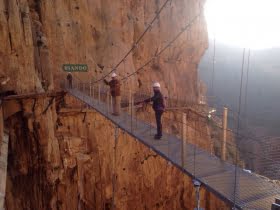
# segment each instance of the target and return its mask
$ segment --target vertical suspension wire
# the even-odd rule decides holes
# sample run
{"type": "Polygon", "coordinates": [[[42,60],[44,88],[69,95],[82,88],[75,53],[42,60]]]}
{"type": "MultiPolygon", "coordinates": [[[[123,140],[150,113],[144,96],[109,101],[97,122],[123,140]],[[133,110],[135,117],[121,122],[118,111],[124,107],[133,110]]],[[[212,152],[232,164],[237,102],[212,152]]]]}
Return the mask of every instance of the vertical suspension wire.
{"type": "Polygon", "coordinates": [[[117,126],[115,126],[114,131],[115,132],[114,135],[114,144],[113,151],[114,151],[113,155],[113,159],[112,176],[112,210],[116,209],[115,208],[115,199],[116,183],[116,166],[117,150],[117,143],[119,135],[119,131],[117,126]]]}
{"type": "Polygon", "coordinates": [[[238,117],[237,123],[236,136],[236,143],[237,145],[235,153],[235,164],[234,181],[234,190],[233,209],[236,209],[236,195],[238,188],[237,178],[238,174],[237,169],[238,171],[238,166],[237,168],[238,162],[238,150],[239,146],[240,128],[240,116],[241,112],[242,98],[243,80],[244,70],[245,54],[246,50],[244,47],[243,52],[243,57],[242,61],[241,76],[240,87],[239,100],[238,117]]]}
{"type": "Polygon", "coordinates": [[[247,65],[247,73],[246,78],[245,91],[244,106],[244,116],[246,128],[248,126],[247,111],[247,104],[248,90],[249,76],[250,66],[251,50],[250,48],[248,52],[247,65]]]}
{"type": "Polygon", "coordinates": [[[144,38],[148,31],[150,31],[153,26],[154,24],[155,26],[155,22],[159,17],[161,13],[164,9],[168,3],[169,1],[173,1],[171,0],[166,0],[162,5],[155,13],[156,14],[143,32],[134,43],[127,53],[124,56],[114,67],[110,72],[94,82],[95,83],[97,83],[103,80],[107,76],[111,73],[117,70],[118,68],[121,64],[134,50],[139,44],[143,38],[144,38]]]}
{"type": "Polygon", "coordinates": [[[213,46],[213,50],[212,65],[212,70],[211,85],[211,95],[214,96],[214,84],[215,74],[215,70],[216,54],[216,38],[214,35],[213,46]]]}
{"type": "MultiPolygon", "coordinates": [[[[127,94],[127,81],[126,79],[121,87],[124,87],[122,88],[122,92],[121,94],[123,99],[120,100],[122,100],[126,103],[123,104],[125,104],[125,108],[126,106],[129,102],[129,98],[128,98],[129,96],[127,94]]],[[[123,73],[126,77],[126,62],[124,59],[123,66],[123,73]]],[[[127,113],[125,113],[125,123],[127,120],[127,113]]],[[[129,105],[128,106],[129,108],[129,105]]]]}
{"type": "MultiPolygon", "coordinates": [[[[168,85],[168,102],[170,103],[167,103],[167,106],[171,107],[170,101],[171,89],[171,83],[172,85],[171,78],[171,68],[168,68],[168,76],[169,78],[168,83],[167,87],[168,85]]],[[[168,56],[168,65],[170,65],[169,60],[172,58],[171,53],[171,48],[169,48],[168,51],[169,51],[168,56]]]]}

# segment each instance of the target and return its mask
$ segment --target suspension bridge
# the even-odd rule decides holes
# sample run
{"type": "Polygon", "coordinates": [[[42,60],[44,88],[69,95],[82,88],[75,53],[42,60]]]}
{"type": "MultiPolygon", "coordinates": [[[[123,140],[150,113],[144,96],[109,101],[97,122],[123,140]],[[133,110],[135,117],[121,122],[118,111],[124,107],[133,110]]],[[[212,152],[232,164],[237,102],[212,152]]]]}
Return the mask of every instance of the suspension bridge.
{"type": "MultiPolygon", "coordinates": [[[[120,61],[105,75],[93,83],[84,84],[87,88],[82,88],[78,85],[80,81],[74,83],[73,88],[68,88],[65,85],[65,90],[71,95],[90,108],[95,110],[112,122],[118,127],[155,152],[171,164],[175,166],[188,176],[197,181],[220,198],[230,204],[233,209],[263,210],[270,209],[276,209],[279,203],[278,199],[274,205],[275,199],[280,197],[280,185],[264,177],[258,175],[242,168],[237,162],[231,163],[224,158],[222,159],[206,150],[201,149],[197,145],[189,143],[185,135],[180,138],[172,134],[165,133],[161,141],[156,141],[152,138],[156,130],[151,121],[148,122],[138,117],[135,111],[134,102],[135,98],[131,97],[134,94],[130,93],[130,100],[127,104],[129,109],[120,116],[114,116],[110,114],[111,108],[111,103],[109,95],[107,91],[97,90],[97,84],[117,69],[138,46],[143,38],[152,27],[161,13],[171,0],[166,0],[156,13],[156,14],[148,26],[120,61]]],[[[195,16],[165,45],[152,57],[134,71],[121,79],[123,81],[127,80],[142,70],[160,56],[187,30],[197,21],[203,12],[201,11],[195,16]]],[[[8,149],[7,145],[8,139],[7,134],[2,142],[1,153],[1,160],[7,161],[7,153],[8,149]]],[[[2,167],[0,172],[1,180],[6,181],[6,163],[0,162],[2,167]]],[[[212,80],[211,82],[212,90],[214,85],[215,63],[215,51],[214,49],[213,59],[212,80]]],[[[5,191],[1,187],[0,196],[0,206],[3,204],[5,191]]],[[[242,73],[244,66],[244,54],[243,58],[242,73]]],[[[279,167],[274,170],[279,172],[279,167]]],[[[237,152],[239,148],[235,148],[237,152]]],[[[1,186],[5,185],[1,182],[1,186]]],[[[235,160],[238,154],[236,153],[235,160]]]]}
{"type": "Polygon", "coordinates": [[[74,83],[73,88],[64,89],[71,95],[90,108],[94,109],[116,125],[116,126],[134,137],[135,139],[151,149],[171,164],[175,166],[187,175],[198,181],[210,191],[216,194],[218,197],[227,202],[234,208],[239,209],[261,210],[270,209],[276,198],[280,197],[280,185],[273,182],[268,179],[253,173],[238,166],[225,161],[193,144],[188,143],[188,140],[179,138],[174,135],[165,133],[161,141],[157,141],[153,139],[153,134],[156,133],[156,128],[149,122],[139,119],[135,113],[134,101],[138,99],[131,99],[128,105],[130,108],[126,113],[125,111],[119,116],[115,116],[111,115],[111,101],[108,91],[95,89],[91,88],[90,84],[79,85],[74,83]]]}

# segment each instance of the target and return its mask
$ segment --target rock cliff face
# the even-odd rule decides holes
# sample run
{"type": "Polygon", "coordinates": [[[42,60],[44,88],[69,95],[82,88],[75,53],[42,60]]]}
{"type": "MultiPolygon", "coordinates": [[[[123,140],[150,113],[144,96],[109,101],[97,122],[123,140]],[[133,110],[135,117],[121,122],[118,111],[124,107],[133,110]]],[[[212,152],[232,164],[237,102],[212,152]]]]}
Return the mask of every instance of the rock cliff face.
{"type": "MultiPolygon", "coordinates": [[[[1,89],[15,90],[21,92],[41,91],[58,87],[65,75],[62,69],[62,65],[68,63],[78,63],[89,64],[89,73],[76,74],[83,80],[96,79],[107,73],[125,54],[148,25],[165,0],[139,0],[131,1],[121,0],[117,1],[105,0],[58,0],[54,1],[38,0],[0,0],[0,78],[10,77],[10,82],[1,89]]],[[[207,31],[204,19],[202,15],[188,31],[183,34],[159,59],[155,59],[152,64],[148,66],[137,75],[128,81],[128,85],[138,87],[138,78],[144,86],[140,88],[148,89],[152,81],[161,81],[165,93],[189,101],[197,101],[197,69],[198,63],[207,45],[207,31]]],[[[120,75],[124,76],[132,72],[160,50],[194,17],[198,14],[205,0],[180,0],[169,2],[156,21],[151,29],[142,40],[137,48],[117,70],[120,75]]]]}
{"type": "MultiPolygon", "coordinates": [[[[6,204],[8,210],[27,209],[65,210],[112,209],[128,209],[195,209],[195,192],[191,178],[183,174],[176,168],[130,136],[120,130],[116,130],[113,124],[95,111],[78,108],[64,108],[56,113],[54,104],[48,107],[50,98],[41,97],[36,99],[36,103],[34,106],[34,99],[25,99],[20,102],[15,100],[3,105],[8,106],[18,107],[15,113],[7,118],[10,139],[6,204]]],[[[230,209],[227,205],[202,187],[201,192],[201,207],[210,210],[221,210],[230,209]]]]}
{"type": "MultiPolygon", "coordinates": [[[[7,209],[69,210],[74,209],[112,209],[112,203],[119,209],[194,209],[195,193],[190,179],[145,147],[120,131],[117,145],[114,151],[114,127],[96,112],[75,110],[74,107],[57,112],[52,98],[43,96],[36,99],[24,99],[12,101],[4,105],[5,128],[9,131],[10,138],[6,203],[7,209]]],[[[90,70],[86,73],[75,73],[75,76],[85,81],[96,80],[110,71],[126,53],[145,29],[165,0],[112,0],[0,0],[0,82],[8,81],[6,85],[1,84],[1,92],[11,90],[21,93],[40,92],[58,90],[66,75],[62,68],[62,64],[73,63],[87,64],[90,70]]],[[[197,73],[198,63],[207,45],[207,32],[204,18],[202,15],[160,58],[156,59],[142,71],[125,82],[123,86],[141,91],[148,91],[152,81],[158,81],[162,84],[164,95],[190,102],[198,102],[197,73]]],[[[198,14],[205,0],[178,0],[169,2],[151,29],[137,47],[119,67],[117,73],[122,77],[134,71],[163,48],[192,18],[198,14]]],[[[202,206],[207,209],[227,209],[226,205],[212,194],[202,188],[202,206]]],[[[209,144],[204,144],[207,150],[209,144]]]]}

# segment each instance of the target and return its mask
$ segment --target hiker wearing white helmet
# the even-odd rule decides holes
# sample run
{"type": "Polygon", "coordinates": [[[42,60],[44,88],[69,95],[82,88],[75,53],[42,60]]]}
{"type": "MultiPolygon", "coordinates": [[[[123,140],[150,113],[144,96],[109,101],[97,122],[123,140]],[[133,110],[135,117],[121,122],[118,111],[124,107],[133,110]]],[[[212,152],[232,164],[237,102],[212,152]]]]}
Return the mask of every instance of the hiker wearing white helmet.
{"type": "Polygon", "coordinates": [[[156,139],[161,139],[162,135],[162,127],[161,118],[165,108],[164,98],[160,90],[160,85],[158,82],[154,82],[156,83],[153,83],[154,96],[150,98],[145,100],[144,102],[148,103],[149,102],[153,102],[153,108],[155,112],[155,115],[157,127],[157,134],[153,137],[156,139]]]}
{"type": "Polygon", "coordinates": [[[118,116],[120,115],[120,111],[121,95],[120,86],[121,86],[120,82],[117,78],[117,74],[116,73],[112,73],[111,77],[112,79],[109,83],[105,78],[104,81],[105,84],[110,86],[110,92],[112,97],[113,105],[113,115],[118,116]]]}
{"type": "Polygon", "coordinates": [[[153,88],[160,88],[160,84],[157,82],[156,81],[153,85],[153,88]]]}

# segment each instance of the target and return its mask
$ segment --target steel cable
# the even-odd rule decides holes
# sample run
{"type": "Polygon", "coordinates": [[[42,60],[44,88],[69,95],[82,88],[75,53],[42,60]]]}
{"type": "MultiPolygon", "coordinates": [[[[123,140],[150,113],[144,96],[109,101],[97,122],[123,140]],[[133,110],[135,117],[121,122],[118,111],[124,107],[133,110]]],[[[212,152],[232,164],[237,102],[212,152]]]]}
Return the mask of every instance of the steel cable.
{"type": "Polygon", "coordinates": [[[196,16],[184,27],[182,29],[167,45],[154,56],[140,67],[134,72],[123,78],[121,79],[124,80],[125,80],[132,76],[136,74],[141,70],[148,65],[156,58],[160,57],[160,55],[174,43],[186,30],[190,28],[195,21],[201,16],[202,12],[201,10],[197,16],[196,16]]]}
{"type": "Polygon", "coordinates": [[[103,80],[104,79],[113,72],[117,70],[117,69],[120,65],[120,64],[124,62],[125,60],[130,54],[139,44],[140,42],[146,34],[152,27],[154,23],[161,13],[169,1],[173,1],[171,0],[166,0],[164,4],[161,7],[156,13],[155,17],[152,20],[148,25],[148,26],[140,36],[130,49],[125,55],[115,66],[110,72],[101,78],[94,82],[95,83],[97,83],[103,80]]]}

